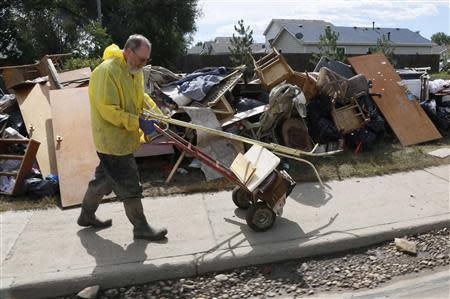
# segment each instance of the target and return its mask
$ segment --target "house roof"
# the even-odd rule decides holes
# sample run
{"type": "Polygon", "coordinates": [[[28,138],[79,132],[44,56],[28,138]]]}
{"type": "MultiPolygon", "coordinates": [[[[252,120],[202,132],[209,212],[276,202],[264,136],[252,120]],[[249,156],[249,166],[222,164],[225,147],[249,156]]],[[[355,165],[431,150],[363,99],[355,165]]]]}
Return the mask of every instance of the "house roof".
{"type": "MultiPolygon", "coordinates": [[[[229,54],[230,52],[229,47],[232,47],[231,41],[233,37],[217,37],[212,41],[203,42],[203,46],[195,46],[187,50],[187,54],[200,54],[205,53],[205,54],[209,53],[213,54],[229,54]]],[[[251,47],[253,53],[260,53],[265,52],[265,43],[254,43],[251,47]]]]}
{"type": "Polygon", "coordinates": [[[276,40],[283,29],[290,33],[293,36],[305,43],[315,44],[319,42],[319,38],[324,32],[326,26],[330,26],[333,31],[339,33],[338,44],[354,44],[375,45],[378,39],[384,35],[387,39],[389,37],[392,42],[398,45],[424,45],[431,46],[433,42],[421,36],[418,32],[414,32],[408,29],[402,28],[389,28],[355,27],[335,26],[332,24],[327,22],[315,20],[299,20],[273,19],[264,33],[266,34],[271,25],[275,22],[281,25],[282,29],[274,40],[276,40]]]}
{"type": "Polygon", "coordinates": [[[203,46],[194,46],[192,47],[187,50],[187,54],[200,54],[203,50],[203,46]]]}
{"type": "Polygon", "coordinates": [[[434,44],[431,49],[432,54],[437,54],[439,55],[445,52],[448,52],[449,51],[449,47],[441,45],[434,44]]]}

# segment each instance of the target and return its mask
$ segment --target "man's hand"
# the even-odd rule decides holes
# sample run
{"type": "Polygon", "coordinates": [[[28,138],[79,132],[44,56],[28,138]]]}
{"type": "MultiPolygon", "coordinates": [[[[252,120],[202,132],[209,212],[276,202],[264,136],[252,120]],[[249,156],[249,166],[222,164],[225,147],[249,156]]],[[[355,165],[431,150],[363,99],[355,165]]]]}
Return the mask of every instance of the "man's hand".
{"type": "Polygon", "coordinates": [[[139,127],[141,128],[145,135],[151,135],[155,130],[154,124],[158,124],[156,120],[147,120],[141,117],[139,119],[139,127]]]}

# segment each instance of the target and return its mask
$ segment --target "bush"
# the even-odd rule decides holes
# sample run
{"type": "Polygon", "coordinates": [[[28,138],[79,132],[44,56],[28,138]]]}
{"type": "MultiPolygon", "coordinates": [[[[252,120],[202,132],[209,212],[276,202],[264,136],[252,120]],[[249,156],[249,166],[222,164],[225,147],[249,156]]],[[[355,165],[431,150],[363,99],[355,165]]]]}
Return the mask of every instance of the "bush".
{"type": "Polygon", "coordinates": [[[68,71],[82,68],[86,67],[90,67],[91,69],[92,70],[102,62],[101,58],[79,58],[74,57],[76,58],[70,58],[65,61],[63,67],[63,71],[68,71]]]}

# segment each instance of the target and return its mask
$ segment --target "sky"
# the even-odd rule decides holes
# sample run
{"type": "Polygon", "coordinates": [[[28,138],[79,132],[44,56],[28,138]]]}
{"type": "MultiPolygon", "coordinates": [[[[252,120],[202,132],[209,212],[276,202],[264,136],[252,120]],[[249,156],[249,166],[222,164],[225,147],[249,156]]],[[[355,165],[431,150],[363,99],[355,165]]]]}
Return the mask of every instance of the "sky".
{"type": "Polygon", "coordinates": [[[265,42],[263,33],[272,18],[299,19],[311,19],[328,21],[337,26],[346,26],[371,27],[374,20],[376,27],[408,28],[413,31],[419,31],[423,37],[430,39],[432,34],[438,32],[443,32],[448,35],[450,34],[450,0],[327,0],[279,0],[199,0],[198,4],[202,14],[196,19],[197,31],[193,36],[195,42],[212,40],[218,36],[230,36],[235,32],[234,27],[240,19],[244,19],[244,25],[248,25],[254,31],[253,35],[255,42],[265,42]]]}

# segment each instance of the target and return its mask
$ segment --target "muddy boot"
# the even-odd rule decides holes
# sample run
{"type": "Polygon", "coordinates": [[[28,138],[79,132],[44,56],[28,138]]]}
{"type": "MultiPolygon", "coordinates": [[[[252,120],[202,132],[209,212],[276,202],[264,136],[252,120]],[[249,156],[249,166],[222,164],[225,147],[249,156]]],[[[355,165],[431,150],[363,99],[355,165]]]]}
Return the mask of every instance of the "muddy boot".
{"type": "Polygon", "coordinates": [[[167,232],[166,228],[157,229],[152,227],[148,224],[145,216],[143,210],[141,199],[128,199],[123,201],[125,209],[126,214],[129,220],[134,226],[133,233],[135,239],[143,239],[153,241],[164,239],[167,232]]]}
{"type": "Polygon", "coordinates": [[[95,228],[106,228],[112,226],[112,220],[110,219],[103,221],[99,219],[94,215],[101,201],[103,196],[91,194],[90,195],[89,188],[83,200],[81,212],[77,222],[79,226],[87,227],[91,226],[95,228]]]}

